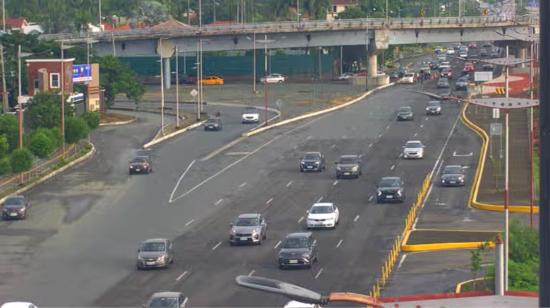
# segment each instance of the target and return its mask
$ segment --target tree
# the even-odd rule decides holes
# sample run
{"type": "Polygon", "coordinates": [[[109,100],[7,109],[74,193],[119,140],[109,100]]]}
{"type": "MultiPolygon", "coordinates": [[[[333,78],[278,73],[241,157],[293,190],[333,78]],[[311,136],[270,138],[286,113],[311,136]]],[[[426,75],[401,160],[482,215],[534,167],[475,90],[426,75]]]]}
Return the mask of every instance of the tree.
{"type": "Polygon", "coordinates": [[[0,134],[6,137],[7,141],[9,145],[9,149],[8,152],[14,150],[18,145],[18,131],[19,131],[17,118],[13,115],[8,114],[0,115],[0,134]]]}
{"type": "Polygon", "coordinates": [[[11,171],[11,166],[10,157],[5,157],[0,159],[0,175],[2,175],[9,174],[11,171]]]}
{"type": "Polygon", "coordinates": [[[9,144],[6,135],[1,134],[3,135],[0,135],[0,158],[2,158],[6,156],[8,154],[9,150],[9,144]]]}
{"type": "MultiPolygon", "coordinates": [[[[30,127],[34,129],[41,128],[51,128],[59,126],[60,122],[60,96],[57,94],[48,92],[37,93],[31,100],[27,112],[30,127]]],[[[71,117],[74,111],[70,104],[65,103],[65,117],[71,117]]]]}
{"type": "Polygon", "coordinates": [[[56,146],[55,141],[51,140],[49,136],[43,131],[34,132],[31,136],[29,148],[32,153],[38,157],[43,158],[47,157],[55,150],[56,146]]]}
{"type": "Polygon", "coordinates": [[[360,18],[364,18],[368,15],[359,7],[348,7],[344,12],[338,13],[338,19],[351,19],[360,18]]]}
{"type": "Polygon", "coordinates": [[[137,8],[134,12],[134,16],[138,22],[141,22],[147,25],[154,25],[166,20],[169,18],[168,10],[166,6],[161,3],[157,1],[151,0],[141,0],[137,8]]]}
{"type": "Polygon", "coordinates": [[[14,173],[19,173],[31,169],[33,160],[31,152],[27,149],[25,148],[21,148],[23,149],[17,149],[12,152],[10,162],[11,160],[11,168],[14,173]]]}
{"type": "Polygon", "coordinates": [[[112,56],[108,56],[97,59],[100,67],[101,80],[100,78],[101,87],[105,89],[105,96],[107,104],[110,105],[114,102],[116,95],[120,93],[125,93],[128,98],[138,102],[145,92],[145,88],[141,83],[137,81],[135,74],[128,66],[122,63],[116,58],[112,56]]]}
{"type": "Polygon", "coordinates": [[[71,117],[66,119],[65,124],[65,139],[67,143],[72,144],[77,142],[82,139],[87,137],[89,133],[89,128],[85,121],[81,118],[71,117]]]}
{"type": "Polygon", "coordinates": [[[83,114],[82,113],[81,118],[85,120],[89,128],[93,130],[94,129],[98,127],[100,123],[100,116],[98,112],[87,112],[83,114]]]}

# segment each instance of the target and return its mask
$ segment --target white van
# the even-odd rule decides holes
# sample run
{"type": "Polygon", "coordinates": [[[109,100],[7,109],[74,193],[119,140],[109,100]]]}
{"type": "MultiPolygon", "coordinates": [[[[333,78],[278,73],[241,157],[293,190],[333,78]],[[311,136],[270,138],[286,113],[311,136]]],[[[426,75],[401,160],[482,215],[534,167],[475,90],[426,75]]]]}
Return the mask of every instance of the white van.
{"type": "Polygon", "coordinates": [[[323,308],[319,305],[315,304],[304,303],[297,301],[290,301],[283,307],[286,308],[323,308]]]}

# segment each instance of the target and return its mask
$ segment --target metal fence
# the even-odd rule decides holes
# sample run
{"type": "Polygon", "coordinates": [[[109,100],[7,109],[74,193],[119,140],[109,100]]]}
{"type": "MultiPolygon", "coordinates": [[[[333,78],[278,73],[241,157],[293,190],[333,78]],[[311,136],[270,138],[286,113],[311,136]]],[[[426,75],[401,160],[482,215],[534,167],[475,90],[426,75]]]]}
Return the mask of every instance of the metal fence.
{"type": "Polygon", "coordinates": [[[56,169],[59,165],[76,157],[87,144],[87,143],[70,144],[65,150],[65,154],[61,148],[53,154],[52,157],[44,161],[40,162],[27,171],[0,179],[0,196],[4,196],[14,192],[19,188],[44,176],[56,169]]]}

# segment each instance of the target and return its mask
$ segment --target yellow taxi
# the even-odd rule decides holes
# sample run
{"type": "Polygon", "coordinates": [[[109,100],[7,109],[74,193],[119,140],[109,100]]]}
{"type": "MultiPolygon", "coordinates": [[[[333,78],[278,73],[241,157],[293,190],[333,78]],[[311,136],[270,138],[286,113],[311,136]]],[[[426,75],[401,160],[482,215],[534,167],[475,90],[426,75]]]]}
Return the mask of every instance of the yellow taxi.
{"type": "Polygon", "coordinates": [[[218,76],[205,76],[201,81],[202,84],[205,85],[223,85],[224,83],[224,79],[218,76]]]}

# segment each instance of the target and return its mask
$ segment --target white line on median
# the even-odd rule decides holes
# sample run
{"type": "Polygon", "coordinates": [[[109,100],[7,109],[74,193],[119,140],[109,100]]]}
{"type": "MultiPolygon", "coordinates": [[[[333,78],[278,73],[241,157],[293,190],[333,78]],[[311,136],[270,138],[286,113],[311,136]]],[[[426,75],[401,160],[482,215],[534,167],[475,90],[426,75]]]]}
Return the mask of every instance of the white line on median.
{"type": "Polygon", "coordinates": [[[213,251],[217,248],[223,243],[221,241],[219,242],[214,246],[212,248],[213,251]]]}
{"type": "Polygon", "coordinates": [[[293,182],[294,181],[289,181],[286,186],[287,188],[291,186],[293,182]]]}
{"type": "Polygon", "coordinates": [[[273,200],[273,198],[271,198],[267,200],[266,203],[266,204],[270,204],[273,200]]]}
{"type": "Polygon", "coordinates": [[[398,264],[397,269],[399,269],[401,267],[405,260],[407,256],[407,254],[403,254],[403,255],[399,263],[398,264]]]}
{"type": "Polygon", "coordinates": [[[321,268],[315,276],[315,280],[316,278],[317,280],[323,271],[323,268],[321,268]]]}
{"type": "Polygon", "coordinates": [[[223,202],[223,198],[219,199],[215,204],[215,206],[217,206],[223,202]]]}
{"type": "Polygon", "coordinates": [[[186,274],[187,276],[188,271],[184,271],[183,273],[179,275],[176,279],[176,281],[180,281],[186,274]]]}
{"type": "Polygon", "coordinates": [[[299,220],[298,219],[298,223],[300,223],[304,220],[304,216],[301,216],[299,220]]]}
{"type": "Polygon", "coordinates": [[[169,203],[171,203],[175,200],[173,200],[173,196],[179,186],[180,183],[184,177],[197,160],[193,160],[188,166],[185,171],[181,174],[177,182],[172,191],[169,199],[169,203]]]}
{"type": "Polygon", "coordinates": [[[317,203],[321,202],[323,200],[323,196],[321,196],[317,201],[317,203]]]}
{"type": "Polygon", "coordinates": [[[344,239],[339,239],[341,240],[337,243],[336,248],[337,248],[342,244],[343,240],[344,239]]]}
{"type": "Polygon", "coordinates": [[[255,272],[255,270],[252,270],[248,275],[248,277],[251,277],[255,272]]]}
{"type": "Polygon", "coordinates": [[[356,215],[356,216],[353,221],[356,222],[359,220],[360,216],[361,215],[356,215]]]}
{"type": "Polygon", "coordinates": [[[192,219],[186,223],[185,226],[188,226],[194,222],[194,219],[192,219]]]}
{"type": "Polygon", "coordinates": [[[247,155],[251,152],[229,152],[224,155],[228,156],[236,156],[247,155]]]}
{"type": "Polygon", "coordinates": [[[281,241],[278,241],[274,247],[274,249],[277,249],[278,247],[281,243],[281,241]]]}

